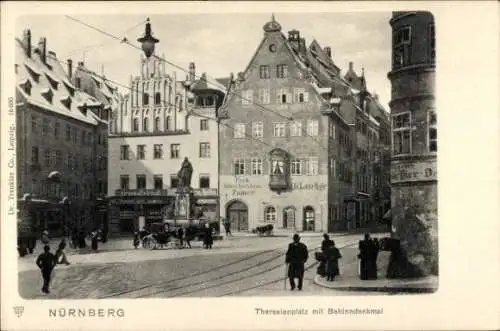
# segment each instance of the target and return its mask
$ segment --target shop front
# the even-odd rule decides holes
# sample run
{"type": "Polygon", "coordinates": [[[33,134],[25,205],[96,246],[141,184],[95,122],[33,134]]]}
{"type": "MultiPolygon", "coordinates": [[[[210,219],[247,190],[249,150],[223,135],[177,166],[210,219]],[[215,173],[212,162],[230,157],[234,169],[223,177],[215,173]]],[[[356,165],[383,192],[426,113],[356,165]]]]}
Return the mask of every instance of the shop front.
{"type": "Polygon", "coordinates": [[[269,187],[269,178],[265,176],[221,176],[220,212],[222,217],[230,220],[233,231],[250,231],[261,225],[272,224],[275,229],[284,229],[292,231],[305,231],[318,232],[327,230],[328,216],[328,189],[326,176],[303,176],[291,177],[287,188],[276,191],[269,187]]]}

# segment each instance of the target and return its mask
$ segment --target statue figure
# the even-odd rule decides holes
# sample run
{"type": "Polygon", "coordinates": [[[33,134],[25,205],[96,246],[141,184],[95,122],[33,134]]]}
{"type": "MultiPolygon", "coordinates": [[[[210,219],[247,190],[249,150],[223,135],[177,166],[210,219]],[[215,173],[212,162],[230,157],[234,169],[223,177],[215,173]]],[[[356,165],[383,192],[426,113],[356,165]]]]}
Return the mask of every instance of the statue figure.
{"type": "Polygon", "coordinates": [[[179,187],[180,189],[189,188],[191,187],[191,180],[192,176],[193,168],[187,157],[185,157],[180,169],[177,175],[179,179],[179,187]]]}

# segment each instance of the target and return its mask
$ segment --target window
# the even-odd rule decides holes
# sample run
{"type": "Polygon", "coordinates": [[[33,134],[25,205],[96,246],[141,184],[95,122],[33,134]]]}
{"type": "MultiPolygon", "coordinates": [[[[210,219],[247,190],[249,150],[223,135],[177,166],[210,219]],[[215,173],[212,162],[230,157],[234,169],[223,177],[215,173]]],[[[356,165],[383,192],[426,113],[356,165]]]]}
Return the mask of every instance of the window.
{"type": "Polygon", "coordinates": [[[144,160],[145,158],[145,145],[137,145],[137,151],[136,156],[137,154],[137,160],[144,160]]]}
{"type": "Polygon", "coordinates": [[[86,143],[86,139],[87,135],[85,131],[82,130],[81,135],[81,145],[85,145],[86,143]]]}
{"type": "Polygon", "coordinates": [[[245,124],[243,123],[236,123],[234,127],[234,138],[244,138],[245,136],[245,130],[246,132],[245,124]]]}
{"type": "Polygon", "coordinates": [[[294,91],[294,102],[297,103],[304,103],[308,102],[308,93],[302,88],[295,88],[294,91]]]}
{"type": "Polygon", "coordinates": [[[54,134],[55,138],[58,138],[59,137],[60,129],[60,123],[58,122],[56,122],[54,128],[54,134]]]}
{"type": "Polygon", "coordinates": [[[72,131],[73,135],[73,143],[76,144],[78,143],[78,140],[80,132],[79,129],[75,128],[73,132],[72,131]]]}
{"type": "Polygon", "coordinates": [[[49,119],[43,119],[42,134],[43,136],[47,136],[48,135],[50,122],[49,119]]]}
{"type": "Polygon", "coordinates": [[[262,160],[257,158],[253,158],[251,161],[251,169],[252,175],[260,175],[263,173],[262,164],[262,160]]]}
{"type": "Polygon", "coordinates": [[[270,77],[270,69],[268,65],[261,65],[260,68],[260,78],[263,79],[269,79],[270,77]]]}
{"type": "Polygon", "coordinates": [[[263,122],[253,122],[252,125],[252,136],[255,137],[263,137],[263,122]]]}
{"type": "Polygon", "coordinates": [[[308,161],[308,175],[318,175],[319,171],[319,160],[316,158],[310,158],[308,161]]]}
{"type": "Polygon", "coordinates": [[[129,160],[129,145],[121,145],[120,148],[120,160],[129,160]]]}
{"type": "Polygon", "coordinates": [[[51,154],[50,149],[46,149],[44,152],[44,163],[46,167],[50,166],[50,162],[51,154]]]}
{"type": "Polygon", "coordinates": [[[288,72],[287,65],[285,64],[279,64],[281,65],[277,65],[277,78],[287,78],[288,76],[288,72]]]}
{"type": "Polygon", "coordinates": [[[302,136],[302,122],[298,121],[294,121],[296,122],[292,122],[290,126],[290,136],[302,136]]]}
{"type": "Polygon", "coordinates": [[[435,51],[435,28],[434,24],[430,24],[429,27],[429,35],[430,45],[429,43],[430,51],[430,58],[432,62],[435,61],[436,54],[435,51]]]}
{"type": "Polygon", "coordinates": [[[204,142],[202,143],[200,143],[200,150],[199,154],[200,158],[209,158],[210,156],[210,143],[204,142]]]}
{"type": "Polygon", "coordinates": [[[407,154],[411,153],[411,121],[410,112],[400,113],[402,114],[393,115],[393,149],[394,155],[403,154],[407,154]]]}
{"type": "Polygon", "coordinates": [[[32,164],[38,164],[39,162],[39,148],[37,146],[33,146],[32,148],[32,152],[31,159],[32,164]]]}
{"type": "Polygon", "coordinates": [[[263,89],[259,89],[258,94],[259,92],[259,103],[262,104],[269,104],[270,102],[270,90],[266,88],[261,88],[263,89]]]}
{"type": "Polygon", "coordinates": [[[160,92],[156,92],[155,95],[155,103],[156,105],[160,105],[161,103],[161,94],[160,92]]]}
{"type": "Polygon", "coordinates": [[[437,115],[435,110],[431,109],[430,109],[428,113],[428,129],[429,131],[428,136],[429,134],[428,141],[429,151],[432,152],[437,152],[437,115]]]}
{"type": "Polygon", "coordinates": [[[273,206],[269,206],[267,207],[266,207],[264,215],[265,217],[265,221],[267,222],[274,223],[276,222],[277,214],[276,210],[273,206]]]}
{"type": "Polygon", "coordinates": [[[154,159],[162,159],[163,157],[163,145],[161,144],[154,144],[154,159]]]}
{"type": "Polygon", "coordinates": [[[154,189],[159,190],[163,189],[163,176],[161,175],[154,175],[154,189]]]}
{"type": "Polygon", "coordinates": [[[242,104],[247,105],[252,104],[253,102],[253,90],[244,90],[242,94],[242,104]]]}
{"type": "Polygon", "coordinates": [[[395,32],[394,39],[394,46],[396,46],[402,44],[409,44],[411,41],[411,28],[407,26],[399,29],[395,32]]]}
{"type": "Polygon", "coordinates": [[[171,117],[169,116],[168,115],[165,119],[165,131],[169,131],[173,130],[171,117]]]}
{"type": "Polygon", "coordinates": [[[302,160],[298,159],[292,159],[290,164],[291,168],[290,169],[291,175],[299,175],[303,174],[302,164],[302,160]]]}
{"type": "Polygon", "coordinates": [[[200,175],[199,182],[199,187],[202,188],[210,188],[210,179],[209,175],[200,175]]]}
{"type": "Polygon", "coordinates": [[[318,136],[319,130],[319,124],[317,120],[308,120],[307,125],[307,134],[310,136],[318,136]]]}
{"type": "Polygon", "coordinates": [[[67,156],[66,161],[66,165],[67,169],[72,169],[74,165],[74,155],[72,153],[68,153],[67,156]]]}
{"type": "Polygon", "coordinates": [[[330,176],[333,178],[337,177],[336,176],[336,160],[335,158],[331,158],[330,161],[330,176]]]}
{"type": "Polygon", "coordinates": [[[272,160],[271,163],[271,174],[276,175],[283,175],[284,173],[284,161],[280,159],[281,160],[272,160]]]}
{"type": "Polygon", "coordinates": [[[171,175],[170,176],[170,187],[173,188],[177,188],[178,186],[179,180],[177,175],[173,174],[171,175]]]}
{"type": "Polygon", "coordinates": [[[208,119],[201,119],[200,122],[200,131],[208,131],[209,129],[208,119]]]}
{"type": "Polygon", "coordinates": [[[139,189],[146,189],[146,176],[144,175],[136,175],[136,188],[139,189]]]}
{"type": "Polygon", "coordinates": [[[273,126],[273,136],[276,137],[285,137],[286,123],[274,123],[273,126]]]}
{"type": "Polygon", "coordinates": [[[62,154],[60,150],[56,150],[58,151],[55,151],[55,164],[57,168],[60,168],[62,165],[62,154]]]}
{"type": "Polygon", "coordinates": [[[245,161],[242,159],[235,159],[233,163],[234,171],[234,175],[244,175],[245,173],[245,161]]]}
{"type": "Polygon", "coordinates": [[[336,129],[335,125],[331,120],[329,123],[329,137],[335,139],[336,135],[335,134],[336,129]]]}
{"type": "Polygon", "coordinates": [[[149,122],[148,118],[144,118],[143,121],[143,132],[148,132],[149,130],[148,126],[149,122]]]}
{"type": "Polygon", "coordinates": [[[159,117],[157,117],[155,118],[154,131],[156,132],[160,131],[160,127],[161,121],[159,117]]]}
{"type": "Polygon", "coordinates": [[[149,94],[147,93],[143,93],[143,105],[149,105],[149,94]]]}
{"type": "Polygon", "coordinates": [[[139,130],[139,120],[138,118],[134,118],[133,121],[133,132],[138,132],[139,130]]]}
{"type": "Polygon", "coordinates": [[[277,91],[277,103],[280,104],[292,103],[292,98],[291,93],[287,90],[289,89],[281,89],[277,91]]]}
{"type": "Polygon", "coordinates": [[[180,144],[171,144],[170,148],[171,156],[169,156],[173,159],[178,159],[180,156],[180,144]]]}
{"type": "Polygon", "coordinates": [[[32,133],[38,133],[37,117],[36,116],[32,116],[31,119],[32,119],[31,128],[32,133]]]}

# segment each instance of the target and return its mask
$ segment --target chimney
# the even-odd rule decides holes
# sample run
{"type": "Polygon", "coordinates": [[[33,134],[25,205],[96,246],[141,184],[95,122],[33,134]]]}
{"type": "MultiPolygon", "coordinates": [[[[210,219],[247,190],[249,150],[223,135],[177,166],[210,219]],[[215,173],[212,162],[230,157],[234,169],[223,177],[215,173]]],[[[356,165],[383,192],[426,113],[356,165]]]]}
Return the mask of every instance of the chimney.
{"type": "Polygon", "coordinates": [[[299,41],[299,53],[304,54],[308,53],[307,52],[306,44],[305,39],[306,38],[300,38],[299,41]]]}
{"type": "Polygon", "coordinates": [[[330,58],[332,57],[331,52],[331,48],[329,47],[325,47],[324,50],[325,52],[328,56],[330,58]]]}
{"type": "Polygon", "coordinates": [[[295,30],[290,30],[288,33],[288,41],[294,50],[298,52],[299,51],[300,41],[300,33],[299,31],[294,29],[295,30]]]}
{"type": "Polygon", "coordinates": [[[196,79],[196,75],[195,64],[194,62],[190,62],[189,67],[189,79],[190,81],[194,81],[196,79]]]}
{"type": "Polygon", "coordinates": [[[45,37],[41,37],[39,42],[38,44],[38,48],[40,52],[40,56],[42,60],[43,63],[46,63],[46,53],[47,55],[46,48],[46,39],[45,37]]]}
{"type": "Polygon", "coordinates": [[[68,76],[71,81],[72,78],[72,64],[73,64],[71,59],[68,59],[67,62],[67,66],[68,76]]]}
{"type": "Polygon", "coordinates": [[[353,63],[351,60],[349,63],[349,71],[354,71],[353,68],[353,63]]]}
{"type": "Polygon", "coordinates": [[[31,31],[28,29],[27,28],[24,32],[23,38],[23,42],[25,49],[25,50],[27,57],[31,57],[31,47],[32,49],[31,40],[31,31]]]}

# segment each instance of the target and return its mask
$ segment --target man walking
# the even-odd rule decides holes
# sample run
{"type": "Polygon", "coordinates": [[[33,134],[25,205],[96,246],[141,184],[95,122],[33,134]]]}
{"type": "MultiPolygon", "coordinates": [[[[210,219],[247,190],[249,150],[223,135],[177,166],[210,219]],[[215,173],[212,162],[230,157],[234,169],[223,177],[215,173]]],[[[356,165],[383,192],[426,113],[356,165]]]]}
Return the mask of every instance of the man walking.
{"type": "Polygon", "coordinates": [[[224,222],[225,232],[226,230],[226,236],[232,236],[231,229],[231,222],[227,218],[224,222]]]}
{"type": "Polygon", "coordinates": [[[37,266],[40,268],[42,275],[43,279],[43,283],[42,292],[47,294],[51,292],[49,292],[49,286],[51,278],[52,271],[56,264],[57,263],[55,255],[50,252],[50,248],[47,244],[44,247],[44,253],[39,255],[36,261],[37,266]]]}
{"type": "Polygon", "coordinates": [[[300,242],[300,238],[298,234],[293,235],[293,242],[289,244],[287,252],[285,261],[288,265],[288,276],[292,292],[295,288],[295,284],[294,279],[298,277],[298,291],[302,290],[303,284],[303,280],[305,269],[304,265],[308,258],[308,250],[306,245],[300,242]]]}

